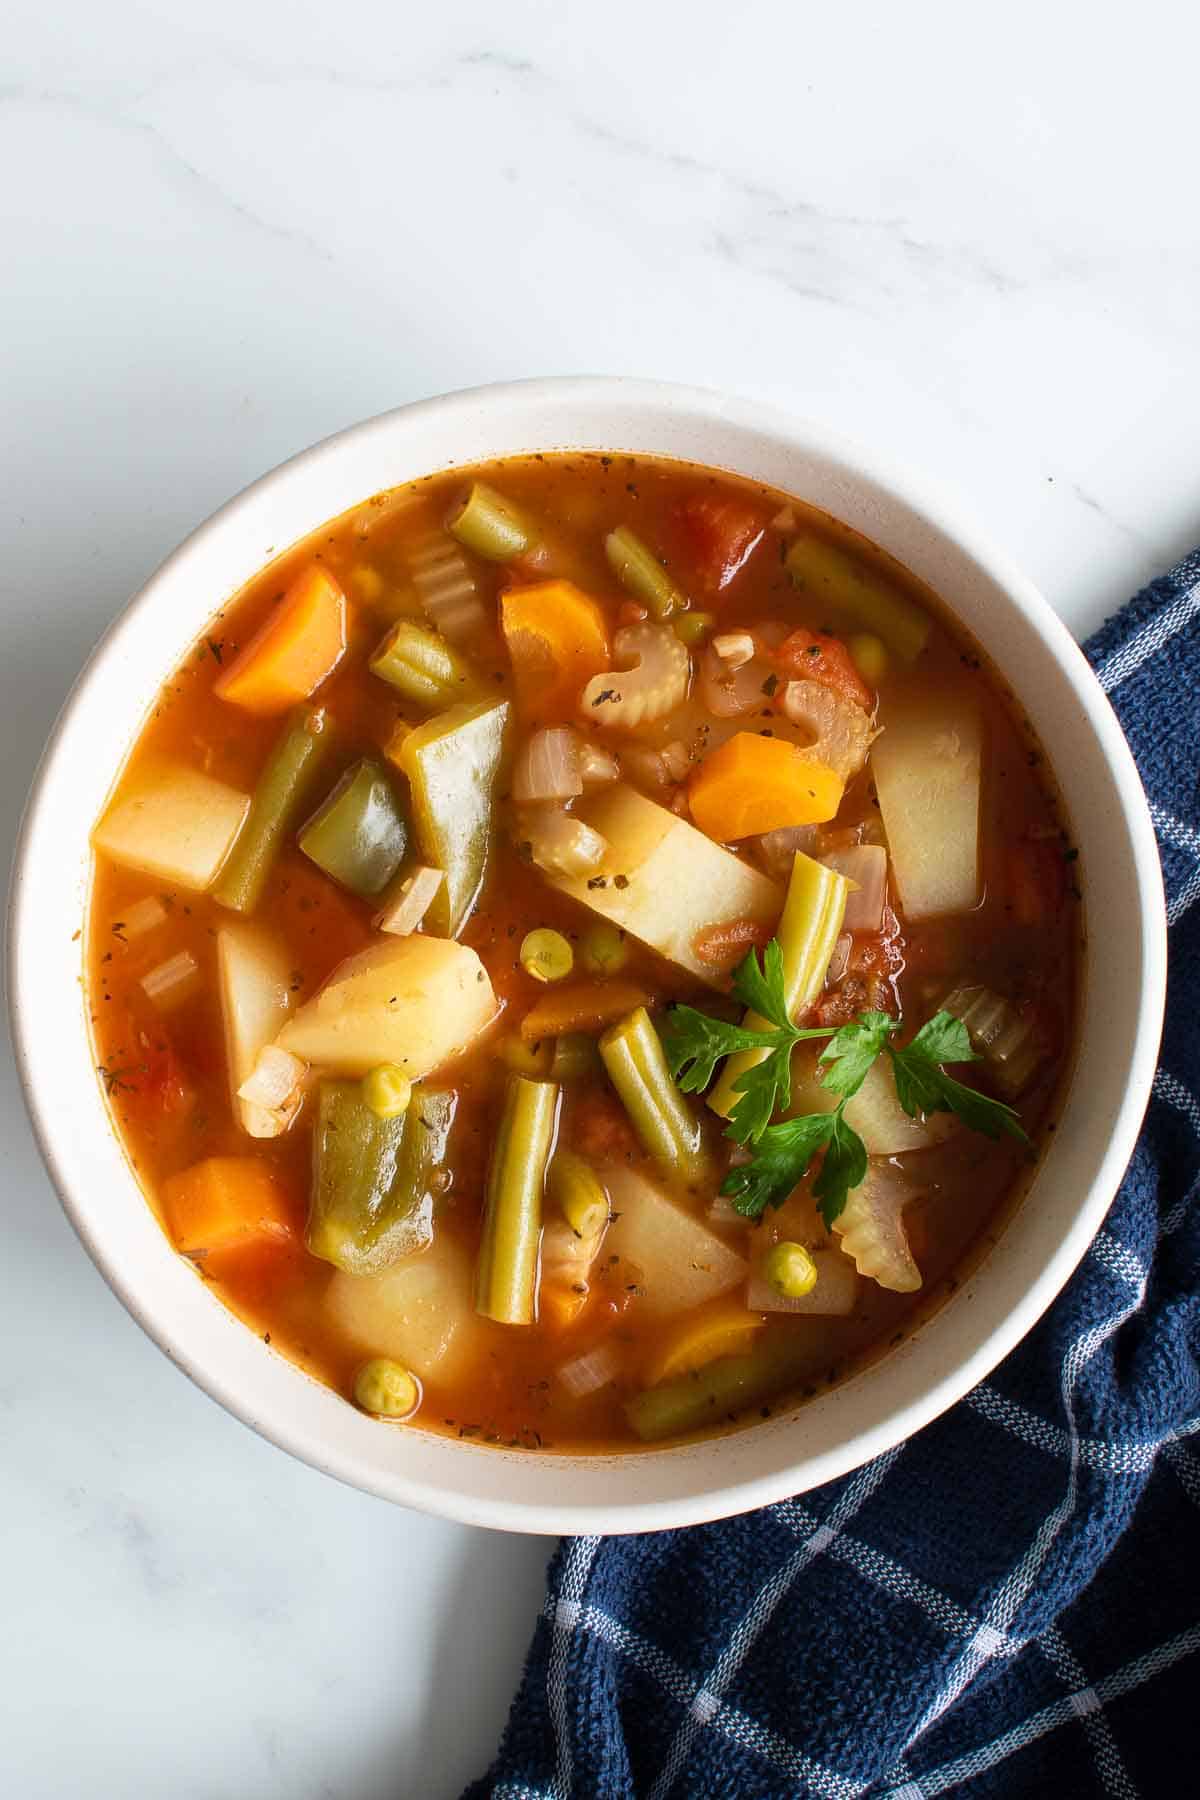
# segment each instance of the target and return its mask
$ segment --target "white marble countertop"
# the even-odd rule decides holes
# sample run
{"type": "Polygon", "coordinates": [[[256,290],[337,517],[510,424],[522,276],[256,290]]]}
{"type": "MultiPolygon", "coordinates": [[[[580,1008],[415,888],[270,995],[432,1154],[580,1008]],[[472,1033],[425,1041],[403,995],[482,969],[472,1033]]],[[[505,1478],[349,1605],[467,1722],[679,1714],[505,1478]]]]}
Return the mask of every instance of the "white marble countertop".
{"type": "MultiPolygon", "coordinates": [[[[1200,538],[1200,219],[1194,183],[1200,15],[1169,0],[1128,9],[1010,0],[1002,7],[913,0],[903,7],[507,0],[419,9],[369,0],[210,0],[201,8],[160,0],[8,0],[0,65],[0,461],[3,507],[0,832],[9,843],[41,742],[87,648],[145,575],[190,527],[256,474],[341,425],[407,399],[498,377],[587,371],[652,375],[725,387],[831,421],[950,482],[1080,632],[1200,538]]],[[[0,1791],[31,1800],[171,1795],[172,1800],[446,1800],[487,1763],[536,1610],[547,1545],[432,1522],[340,1488],[256,1439],[182,1379],[128,1320],[74,1240],[44,1179],[9,1071],[3,1083],[0,1531],[3,1602],[0,1791]]]]}

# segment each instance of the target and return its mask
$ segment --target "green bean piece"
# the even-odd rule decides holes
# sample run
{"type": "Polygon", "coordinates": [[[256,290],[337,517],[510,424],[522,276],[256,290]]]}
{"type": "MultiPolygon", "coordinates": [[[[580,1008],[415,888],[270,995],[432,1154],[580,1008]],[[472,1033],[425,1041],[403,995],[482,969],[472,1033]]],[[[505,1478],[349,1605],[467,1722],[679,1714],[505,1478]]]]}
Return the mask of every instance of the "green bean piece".
{"type": "Polygon", "coordinates": [[[821,618],[832,623],[863,626],[880,637],[902,662],[912,663],[923,650],[931,628],[931,618],[883,575],[814,532],[804,532],[793,541],[786,554],[785,566],[794,585],[815,598],[821,618]]]}
{"type": "Polygon", "coordinates": [[[516,1075],[510,1077],[490,1165],[482,1236],[477,1265],[476,1312],[504,1324],[531,1324],[535,1317],[539,1251],[545,1178],[556,1130],[560,1091],[556,1083],[535,1081],[516,1075]]]}
{"type": "Polygon", "coordinates": [[[372,672],[395,688],[410,701],[431,711],[460,702],[479,700],[484,690],[482,684],[465,659],[438,633],[410,619],[401,619],[384,637],[368,664],[372,672]]]}
{"type": "Polygon", "coordinates": [[[287,832],[292,828],[326,757],[333,738],[324,709],[296,711],[274,746],[256,786],[244,824],[222,868],[212,894],[219,903],[238,912],[251,913],[257,905],[287,832]]]}
{"type": "Polygon", "coordinates": [[[454,936],[470,912],[484,879],[492,833],[494,787],[501,767],[509,708],[506,701],[453,706],[410,731],[400,750],[400,766],[409,779],[416,831],[422,862],[442,870],[445,877],[425,916],[424,929],[437,935],[454,936]]]}
{"type": "Polygon", "coordinates": [[[570,1151],[559,1149],[550,1165],[548,1180],[549,1194],[575,1235],[582,1239],[589,1239],[597,1235],[608,1220],[610,1210],[608,1192],[593,1168],[585,1159],[570,1151]]]}
{"type": "Polygon", "coordinates": [[[700,1180],[707,1170],[700,1123],[670,1074],[661,1042],[645,1008],[640,1006],[600,1036],[599,1049],[604,1065],[644,1148],[670,1174],[690,1183],[700,1180]]]}
{"type": "Polygon", "coordinates": [[[505,563],[523,554],[534,544],[534,535],[517,511],[494,489],[484,482],[475,482],[461,507],[447,520],[447,529],[463,546],[489,561],[505,563]]]}
{"type": "Polygon", "coordinates": [[[320,1083],[313,1139],[313,1174],[306,1239],[309,1251],[349,1274],[370,1275],[388,1267],[400,1257],[428,1247],[433,1237],[433,1196],[436,1177],[444,1165],[447,1140],[457,1101],[453,1092],[415,1086],[409,1107],[403,1114],[383,1119],[368,1105],[359,1081],[325,1080],[320,1083]]]}
{"type": "Polygon", "coordinates": [[[605,540],[605,550],[608,561],[621,584],[648,607],[655,619],[665,620],[687,608],[687,599],[649,547],[630,528],[622,526],[609,533],[605,540]]]}
{"type": "Polygon", "coordinates": [[[407,822],[384,767],[372,758],[364,758],[347,771],[299,834],[299,848],[324,872],[361,898],[370,898],[381,893],[395,875],[404,856],[408,835],[407,822]]]}
{"type": "Polygon", "coordinates": [[[553,1079],[560,1082],[579,1080],[602,1072],[602,1065],[594,1038],[585,1033],[567,1033],[554,1040],[549,1072],[553,1079]]]}
{"type": "MultiPolygon", "coordinates": [[[[797,1020],[820,996],[844,918],[850,884],[844,877],[801,852],[795,854],[784,907],[776,932],[782,952],[789,1017],[797,1020]]],[[[769,1053],[764,1048],[739,1052],[727,1057],[722,1071],[707,1100],[711,1109],[728,1118],[740,1096],[735,1084],[743,1074],[761,1064],[769,1053]]],[[[743,1025],[750,1030],[768,1029],[770,1023],[751,1011],[744,1014],[743,1025]]]]}
{"type": "Polygon", "coordinates": [[[626,1403],[626,1418],[637,1436],[647,1442],[682,1436],[701,1429],[711,1429],[748,1408],[757,1407],[812,1377],[829,1361],[828,1344],[792,1329],[785,1335],[773,1336],[743,1355],[723,1358],[642,1392],[626,1403]]]}

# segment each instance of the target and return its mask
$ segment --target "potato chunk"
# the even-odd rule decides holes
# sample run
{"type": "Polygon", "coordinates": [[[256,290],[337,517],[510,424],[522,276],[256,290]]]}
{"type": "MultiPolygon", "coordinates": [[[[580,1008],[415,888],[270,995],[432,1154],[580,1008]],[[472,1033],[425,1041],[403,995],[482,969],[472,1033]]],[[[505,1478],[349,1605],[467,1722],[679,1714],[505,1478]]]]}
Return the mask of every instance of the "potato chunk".
{"type": "Polygon", "coordinates": [[[497,1006],[490,980],[474,950],[451,940],[414,935],[403,938],[387,938],[337,965],[320,990],[285,1024],[277,1039],[279,1047],[326,1071],[361,1076],[382,1062],[397,1063],[412,1080],[423,1078],[463,1051],[496,1014],[497,1006]]]}
{"type": "Polygon", "coordinates": [[[253,1137],[267,1138],[279,1135],[288,1119],[256,1103],[238,1098],[238,1090],[253,1072],[260,1051],[273,1040],[287,1018],[290,1006],[290,965],[284,947],[263,930],[251,925],[237,924],[220,928],[217,934],[217,960],[227,1068],[233,1108],[244,1130],[253,1137]]]}
{"type": "Polygon", "coordinates": [[[206,890],[216,877],[242,825],[250,805],[250,797],[197,770],[167,759],[160,758],[142,763],[133,781],[125,783],[92,835],[93,845],[121,864],[144,872],[152,877],[196,891],[206,890]]]}
{"type": "Polygon", "coordinates": [[[470,1259],[462,1246],[449,1233],[441,1232],[429,1249],[407,1256],[377,1276],[336,1274],[327,1291],[325,1302],[328,1317],[345,1336],[369,1355],[394,1357],[421,1378],[454,1382],[469,1376],[471,1362],[479,1355],[487,1329],[474,1313],[470,1259]]]}
{"type": "Polygon", "coordinates": [[[617,785],[575,810],[576,814],[608,841],[608,852],[588,878],[549,874],[551,883],[710,985],[722,986],[721,974],[697,956],[694,945],[698,933],[744,918],[774,928],[782,909],[783,894],[771,880],[735,857],[684,820],[627,786],[617,785]]]}
{"type": "MultiPolygon", "coordinates": [[[[860,1135],[870,1156],[887,1156],[927,1148],[943,1141],[960,1129],[960,1122],[954,1115],[940,1112],[913,1118],[900,1106],[890,1062],[881,1056],[869,1071],[857,1093],[846,1104],[844,1119],[860,1135]]],[[[816,1060],[819,1047],[802,1043],[793,1054],[791,1115],[834,1111],[840,1097],[821,1083],[821,1070],[816,1060]]]]}
{"type": "Polygon", "coordinates": [[[910,921],[975,909],[980,899],[978,842],[982,754],[982,720],[971,699],[936,692],[889,710],[887,724],[871,751],[871,763],[902,908],[910,921]]]}
{"type": "Polygon", "coordinates": [[[635,1269],[638,1286],[645,1291],[637,1299],[638,1312],[647,1317],[679,1312],[725,1293],[747,1280],[748,1264],[699,1220],[641,1174],[616,1165],[603,1171],[610,1194],[613,1218],[604,1241],[604,1256],[616,1255],[635,1269]]]}

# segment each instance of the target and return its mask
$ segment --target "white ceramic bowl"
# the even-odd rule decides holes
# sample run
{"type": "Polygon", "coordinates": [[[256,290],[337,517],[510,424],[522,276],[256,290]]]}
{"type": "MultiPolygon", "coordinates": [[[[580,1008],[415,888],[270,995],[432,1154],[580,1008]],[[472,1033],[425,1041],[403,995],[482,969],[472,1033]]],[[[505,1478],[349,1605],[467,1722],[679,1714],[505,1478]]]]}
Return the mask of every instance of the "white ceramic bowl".
{"type": "Polygon", "coordinates": [[[169,1357],[226,1407],[283,1448],[350,1483],[396,1501],[474,1524],[539,1532],[617,1532],[679,1526],[753,1508],[838,1476],[919,1429],[980,1381],[1031,1327],[1064,1284],[1101,1223],[1131,1153],[1150,1089],[1160,1030],[1165,978],[1165,930],[1158,858],[1144,795],[1122,734],[1080,651],[1042,597],[938,492],[820,428],[706,391],[635,381],[578,378],[493,386],[405,407],[341,433],[270,473],[200,527],[161,567],[101,642],[69,698],[42,762],[23,824],[10,907],[10,998],[21,1077],[45,1161],[78,1234],[118,1296],[169,1357]],[[720,1440],[611,1458],[521,1454],[377,1425],[277,1355],[231,1315],[165,1241],[110,1128],[85,1031],[78,938],[89,881],[88,832],[160,686],[215,610],[279,551],[376,491],[446,467],[517,453],[560,449],[624,450],[684,459],[736,471],[814,502],[884,546],[943,596],[1016,687],[1060,778],[1086,880],[1089,938],[1080,1054],[1062,1122],[1028,1195],[992,1251],[947,1304],[899,1349],[801,1410],[720,1440]]]}

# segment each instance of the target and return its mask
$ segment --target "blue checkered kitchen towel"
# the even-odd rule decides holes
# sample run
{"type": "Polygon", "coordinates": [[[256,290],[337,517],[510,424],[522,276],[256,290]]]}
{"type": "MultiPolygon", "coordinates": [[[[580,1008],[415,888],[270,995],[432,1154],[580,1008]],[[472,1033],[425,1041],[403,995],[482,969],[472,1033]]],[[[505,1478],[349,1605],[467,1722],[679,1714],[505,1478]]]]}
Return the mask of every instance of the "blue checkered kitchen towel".
{"type": "Polygon", "coordinates": [[[972,1796],[1200,1796],[1200,1454],[1186,1440],[1200,1429],[1200,776],[1200,552],[1133,599],[1086,647],[1128,735],[1151,799],[1166,877],[1171,935],[1168,1021],[1152,1100],[1136,1154],[1105,1225],[1061,1298],[992,1378],[912,1440],[838,1482],[742,1518],[665,1534],[564,1540],[550,1567],[548,1595],[496,1765],[470,1792],[474,1800],[603,1800],[809,1796],[972,1796]]]}

